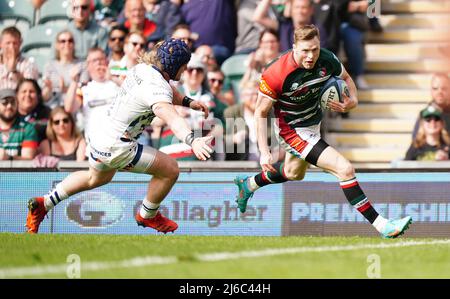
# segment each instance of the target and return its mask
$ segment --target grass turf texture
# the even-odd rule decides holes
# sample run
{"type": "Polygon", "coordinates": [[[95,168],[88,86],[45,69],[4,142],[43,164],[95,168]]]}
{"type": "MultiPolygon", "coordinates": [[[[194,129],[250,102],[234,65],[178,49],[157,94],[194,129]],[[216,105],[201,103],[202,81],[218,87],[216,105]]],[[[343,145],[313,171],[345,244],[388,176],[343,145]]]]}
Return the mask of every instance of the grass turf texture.
{"type": "MultiPolygon", "coordinates": [[[[210,253],[260,251],[266,249],[276,249],[306,247],[353,246],[372,244],[391,244],[414,241],[420,242],[433,240],[407,238],[392,240],[386,240],[375,238],[349,237],[270,237],[199,236],[155,235],[140,236],[118,235],[35,235],[0,233],[0,274],[6,269],[26,267],[40,267],[54,265],[67,265],[66,258],[72,253],[80,256],[81,264],[91,262],[116,262],[145,256],[176,257],[178,261],[161,265],[155,264],[142,266],[124,267],[96,270],[81,270],[81,278],[367,278],[367,269],[374,260],[368,260],[368,256],[374,254],[379,255],[381,278],[450,278],[450,243],[390,248],[373,248],[342,251],[308,252],[222,260],[218,261],[200,261],[195,256],[210,253]]],[[[66,278],[66,272],[59,273],[22,276],[26,278],[66,278]]]]}

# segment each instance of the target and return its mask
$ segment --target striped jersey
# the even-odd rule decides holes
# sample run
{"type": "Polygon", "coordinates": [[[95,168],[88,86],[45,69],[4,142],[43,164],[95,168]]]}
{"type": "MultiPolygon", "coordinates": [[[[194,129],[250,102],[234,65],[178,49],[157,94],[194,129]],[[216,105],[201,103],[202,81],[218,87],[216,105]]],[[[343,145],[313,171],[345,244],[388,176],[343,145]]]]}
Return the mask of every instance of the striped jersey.
{"type": "Polygon", "coordinates": [[[38,146],[38,138],[36,130],[34,126],[30,123],[26,121],[19,117],[17,117],[11,128],[7,130],[0,130],[0,148],[5,150],[6,153],[10,156],[21,156],[22,148],[32,148],[36,149],[38,146]]]}
{"type": "Polygon", "coordinates": [[[319,96],[320,90],[324,83],[332,76],[342,76],[344,68],[336,56],[330,51],[326,49],[321,49],[318,60],[312,69],[305,69],[300,67],[295,61],[291,50],[282,55],[269,65],[263,73],[261,78],[259,91],[273,100],[275,113],[281,125],[288,126],[292,128],[303,127],[308,127],[314,125],[319,124],[322,119],[322,113],[319,96]]]}

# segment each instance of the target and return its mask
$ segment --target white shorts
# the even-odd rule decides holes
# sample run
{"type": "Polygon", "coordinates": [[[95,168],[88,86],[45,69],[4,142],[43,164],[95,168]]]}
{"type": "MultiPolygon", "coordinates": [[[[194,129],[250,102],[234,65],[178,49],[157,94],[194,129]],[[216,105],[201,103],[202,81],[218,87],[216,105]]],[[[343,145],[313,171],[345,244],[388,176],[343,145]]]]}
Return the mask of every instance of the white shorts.
{"type": "Polygon", "coordinates": [[[320,127],[320,123],[309,127],[291,128],[287,126],[282,129],[277,125],[277,122],[275,122],[275,129],[276,135],[280,144],[286,151],[299,158],[305,160],[306,156],[310,153],[314,146],[321,140],[320,127]]]}
{"type": "Polygon", "coordinates": [[[114,146],[106,147],[101,146],[90,143],[89,146],[89,164],[94,168],[100,171],[105,171],[115,169],[120,170],[124,170],[137,173],[146,173],[148,169],[152,166],[156,157],[157,150],[149,146],[144,146],[136,142],[125,142],[119,141],[114,146]]]}

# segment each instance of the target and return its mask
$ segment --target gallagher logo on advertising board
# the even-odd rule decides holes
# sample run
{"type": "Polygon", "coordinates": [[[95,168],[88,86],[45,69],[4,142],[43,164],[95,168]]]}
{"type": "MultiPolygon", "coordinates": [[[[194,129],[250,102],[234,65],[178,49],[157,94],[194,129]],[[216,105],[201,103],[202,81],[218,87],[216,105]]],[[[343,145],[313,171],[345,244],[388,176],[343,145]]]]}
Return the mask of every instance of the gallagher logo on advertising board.
{"type": "Polygon", "coordinates": [[[109,193],[93,191],[81,194],[69,203],[66,209],[66,215],[69,220],[76,223],[79,226],[83,228],[105,228],[115,224],[122,220],[125,206],[120,199],[109,193]]]}

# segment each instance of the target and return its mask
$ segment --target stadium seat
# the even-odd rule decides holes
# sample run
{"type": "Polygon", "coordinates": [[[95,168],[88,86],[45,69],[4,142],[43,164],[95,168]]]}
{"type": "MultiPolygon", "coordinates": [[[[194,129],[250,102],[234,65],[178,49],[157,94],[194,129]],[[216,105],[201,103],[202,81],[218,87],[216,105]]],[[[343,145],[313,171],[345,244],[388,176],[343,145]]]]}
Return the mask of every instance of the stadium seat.
{"type": "Polygon", "coordinates": [[[247,68],[246,65],[246,61],[249,54],[238,54],[230,57],[223,62],[221,69],[225,76],[225,81],[229,83],[234,91],[235,97],[236,102],[239,102],[239,84],[247,68]]]}
{"type": "Polygon", "coordinates": [[[37,25],[31,28],[30,29],[23,40],[22,47],[22,52],[26,52],[36,48],[51,48],[52,44],[54,41],[56,34],[62,29],[59,27],[51,26],[44,24],[40,24],[42,25],[37,25]]]}
{"type": "Polygon", "coordinates": [[[38,24],[50,23],[53,24],[61,24],[59,25],[67,24],[69,20],[70,1],[66,0],[63,1],[59,0],[47,0],[42,6],[39,11],[39,17],[37,21],[38,24]]]}
{"type": "Polygon", "coordinates": [[[8,27],[13,26],[15,27],[21,32],[22,36],[26,35],[30,27],[30,25],[27,21],[21,20],[7,19],[3,20],[0,16],[0,32],[4,29],[8,27]]]}
{"type": "Polygon", "coordinates": [[[34,9],[29,0],[0,0],[0,19],[3,20],[11,19],[16,21],[16,22],[20,21],[24,21],[28,23],[31,28],[34,22],[34,9]]]}

